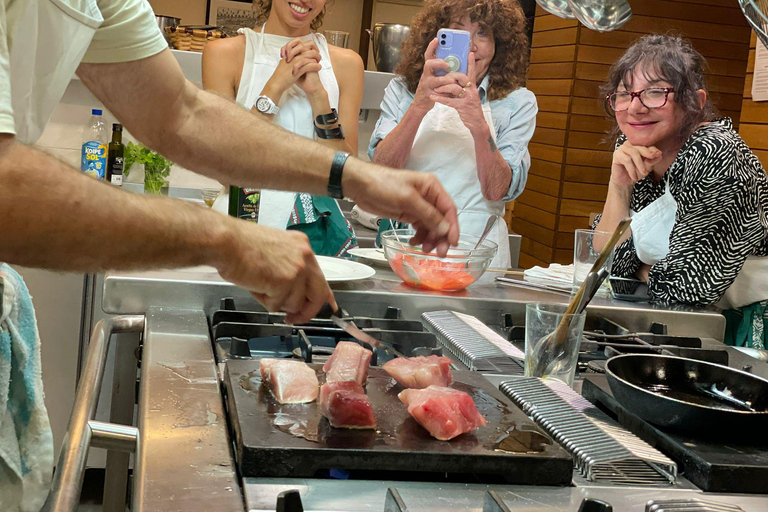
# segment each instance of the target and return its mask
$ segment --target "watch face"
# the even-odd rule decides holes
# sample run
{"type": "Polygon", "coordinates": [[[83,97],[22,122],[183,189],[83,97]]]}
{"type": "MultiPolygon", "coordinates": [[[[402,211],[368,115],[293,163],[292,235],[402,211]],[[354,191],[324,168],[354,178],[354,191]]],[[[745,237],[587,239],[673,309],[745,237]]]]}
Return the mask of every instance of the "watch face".
{"type": "Polygon", "coordinates": [[[267,113],[271,108],[270,102],[268,98],[263,97],[259,97],[257,101],[256,106],[258,111],[263,113],[267,113]]]}

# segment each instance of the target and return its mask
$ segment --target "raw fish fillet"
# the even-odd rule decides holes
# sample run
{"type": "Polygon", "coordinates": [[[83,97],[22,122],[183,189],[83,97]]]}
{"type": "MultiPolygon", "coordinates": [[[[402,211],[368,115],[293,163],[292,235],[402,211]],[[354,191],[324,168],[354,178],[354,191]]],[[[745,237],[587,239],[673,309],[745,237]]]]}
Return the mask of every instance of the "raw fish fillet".
{"type": "Polygon", "coordinates": [[[372,429],[376,427],[376,419],[370,402],[361,385],[355,381],[338,381],[324,384],[321,388],[318,402],[322,415],[326,417],[332,426],[337,428],[372,429]]]}
{"type": "Polygon", "coordinates": [[[366,383],[372,352],[353,342],[339,342],[330,358],[325,364],[323,369],[326,373],[326,382],[355,381],[363,387],[366,383]]]}
{"type": "Polygon", "coordinates": [[[387,362],[382,368],[403,387],[410,388],[422,389],[431,385],[442,386],[449,386],[452,381],[452,376],[450,368],[451,360],[446,357],[432,355],[427,357],[422,356],[407,358],[396,358],[387,362]]]}
{"type": "Polygon", "coordinates": [[[270,390],[279,403],[283,404],[312,402],[317,399],[319,391],[319,384],[315,371],[305,363],[301,361],[264,358],[260,360],[260,370],[262,381],[270,390]]]}
{"type": "Polygon", "coordinates": [[[407,389],[399,393],[398,398],[408,406],[408,411],[416,421],[434,437],[440,440],[449,440],[457,436],[475,429],[486,424],[485,418],[479,413],[470,395],[465,392],[446,387],[430,386],[424,389],[407,389]]]}

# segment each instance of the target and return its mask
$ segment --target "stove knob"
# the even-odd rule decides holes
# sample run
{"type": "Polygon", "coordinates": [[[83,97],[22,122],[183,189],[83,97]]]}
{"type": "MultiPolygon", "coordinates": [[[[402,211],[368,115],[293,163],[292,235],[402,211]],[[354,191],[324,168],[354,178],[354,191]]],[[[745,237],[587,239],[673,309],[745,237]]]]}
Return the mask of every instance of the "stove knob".
{"type": "Polygon", "coordinates": [[[579,512],[613,512],[612,505],[603,501],[597,499],[591,498],[585,498],[582,502],[579,508],[579,512]]]}

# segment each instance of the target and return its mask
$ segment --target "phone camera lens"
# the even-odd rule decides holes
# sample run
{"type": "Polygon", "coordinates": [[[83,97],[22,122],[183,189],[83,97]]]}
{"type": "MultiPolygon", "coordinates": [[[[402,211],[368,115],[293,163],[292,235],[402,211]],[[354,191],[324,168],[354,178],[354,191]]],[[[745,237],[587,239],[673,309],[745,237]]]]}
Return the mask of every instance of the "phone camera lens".
{"type": "Polygon", "coordinates": [[[445,41],[441,41],[440,43],[441,45],[445,45],[446,44],[445,41]]]}
{"type": "Polygon", "coordinates": [[[444,39],[446,38],[446,34],[443,34],[442,33],[441,38],[444,39]]]}

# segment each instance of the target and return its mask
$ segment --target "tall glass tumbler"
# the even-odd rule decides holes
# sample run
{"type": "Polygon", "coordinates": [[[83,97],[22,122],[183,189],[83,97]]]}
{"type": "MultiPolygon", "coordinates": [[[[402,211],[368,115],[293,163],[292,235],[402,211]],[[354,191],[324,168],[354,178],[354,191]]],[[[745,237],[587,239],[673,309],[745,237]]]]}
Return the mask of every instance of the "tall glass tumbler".
{"type": "Polygon", "coordinates": [[[572,387],[574,382],[579,350],[586,317],[586,313],[564,315],[568,305],[549,303],[528,303],[526,307],[525,356],[524,372],[526,377],[555,378],[572,387]],[[566,340],[562,350],[555,348],[552,343],[554,334],[564,317],[568,324],[566,340]],[[542,373],[540,366],[541,361],[547,361],[546,369],[542,373]]]}
{"type": "MultiPolygon", "coordinates": [[[[597,258],[603,246],[611,236],[611,233],[600,231],[594,231],[590,229],[579,229],[575,231],[574,252],[574,263],[573,284],[574,290],[578,288],[586,278],[597,258]]],[[[613,250],[602,267],[610,271],[614,256],[613,250]]]]}

